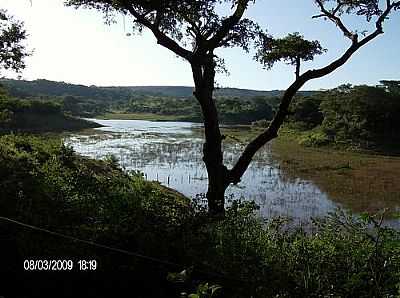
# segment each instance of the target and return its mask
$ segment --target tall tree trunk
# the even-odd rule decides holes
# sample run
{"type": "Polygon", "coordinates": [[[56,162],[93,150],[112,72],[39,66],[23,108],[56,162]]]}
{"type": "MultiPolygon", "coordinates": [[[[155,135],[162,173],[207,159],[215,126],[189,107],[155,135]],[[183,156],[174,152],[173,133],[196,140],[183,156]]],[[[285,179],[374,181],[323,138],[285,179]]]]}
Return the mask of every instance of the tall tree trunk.
{"type": "Polygon", "coordinates": [[[198,63],[193,63],[192,68],[195,85],[194,95],[200,104],[204,120],[205,138],[205,142],[203,148],[203,160],[206,166],[208,177],[208,190],[206,195],[210,214],[219,216],[224,214],[225,192],[229,184],[228,171],[223,162],[222,142],[223,138],[220,131],[219,124],[218,114],[215,102],[213,98],[215,71],[215,63],[213,59],[213,55],[209,54],[198,63]]]}

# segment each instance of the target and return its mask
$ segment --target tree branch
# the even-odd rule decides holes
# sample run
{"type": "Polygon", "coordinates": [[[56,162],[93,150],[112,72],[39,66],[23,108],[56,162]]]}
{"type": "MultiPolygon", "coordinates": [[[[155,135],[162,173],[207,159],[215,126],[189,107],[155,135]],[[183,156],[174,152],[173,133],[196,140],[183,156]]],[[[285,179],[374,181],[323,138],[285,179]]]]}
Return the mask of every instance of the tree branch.
{"type": "Polygon", "coordinates": [[[150,29],[157,40],[157,43],[165,47],[173,52],[177,55],[191,62],[192,60],[193,54],[191,51],[187,50],[181,46],[175,41],[168,36],[160,30],[158,24],[155,24],[160,22],[159,20],[154,24],[144,17],[138,12],[130,5],[124,5],[123,8],[127,10],[136,18],[137,22],[150,29]]]}
{"type": "Polygon", "coordinates": [[[331,12],[326,9],[324,5],[322,0],[316,0],[316,2],[320,8],[320,9],[322,13],[321,15],[315,16],[312,18],[322,17],[326,17],[336,24],[338,28],[342,31],[345,37],[349,38],[352,42],[356,42],[358,37],[358,35],[352,32],[346,27],[342,21],[336,14],[339,11],[343,4],[339,3],[337,7],[331,12]]]}
{"type": "Polygon", "coordinates": [[[374,32],[368,35],[360,41],[354,40],[351,45],[343,54],[343,55],[325,67],[308,71],[299,76],[295,81],[285,92],[282,98],[281,103],[277,112],[267,129],[247,145],[244,151],[234,166],[229,172],[229,179],[230,183],[236,184],[240,182],[242,176],[247,169],[257,151],[270,141],[278,136],[278,132],[284,121],[288,113],[289,106],[298,90],[307,82],[313,79],[320,78],[329,74],[345,64],[352,56],[356,52],[363,46],[383,33],[383,23],[388,16],[392,9],[400,8],[400,0],[392,3],[388,0],[386,9],[377,20],[375,25],[376,29],[374,32]]]}
{"type": "Polygon", "coordinates": [[[232,30],[234,26],[238,24],[238,23],[241,19],[245,11],[250,0],[239,0],[235,11],[231,16],[227,18],[222,21],[222,25],[220,27],[211,39],[209,39],[207,43],[208,49],[212,50],[218,47],[225,37],[226,37],[230,30],[232,30]]]}

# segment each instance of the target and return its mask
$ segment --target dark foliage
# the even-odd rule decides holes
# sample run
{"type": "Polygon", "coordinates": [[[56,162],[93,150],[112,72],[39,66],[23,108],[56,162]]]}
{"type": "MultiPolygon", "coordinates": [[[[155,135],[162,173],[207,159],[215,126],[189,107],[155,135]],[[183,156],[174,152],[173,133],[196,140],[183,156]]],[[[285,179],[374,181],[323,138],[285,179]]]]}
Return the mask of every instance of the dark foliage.
{"type": "Polygon", "coordinates": [[[370,149],[385,150],[385,151],[395,149],[396,145],[400,138],[400,98],[399,85],[397,81],[381,81],[382,85],[374,87],[363,85],[359,86],[343,85],[328,91],[309,97],[301,97],[297,98],[292,108],[292,113],[290,120],[295,123],[295,127],[304,130],[312,130],[309,135],[305,136],[307,140],[305,143],[312,145],[325,145],[331,143],[337,143],[370,149]]]}
{"type": "Polygon", "coordinates": [[[18,72],[25,68],[25,64],[24,59],[31,54],[25,49],[23,42],[27,36],[26,32],[23,27],[23,23],[15,20],[12,16],[8,15],[7,11],[3,9],[0,9],[0,69],[10,69],[18,72]]]}
{"type": "Polygon", "coordinates": [[[322,47],[318,41],[311,41],[305,40],[297,31],[283,38],[274,38],[266,34],[261,33],[258,43],[258,50],[255,57],[257,61],[261,63],[268,69],[272,68],[274,64],[280,61],[284,61],[288,64],[296,67],[296,76],[300,76],[300,70],[301,62],[306,61],[312,61],[316,55],[322,55],[326,50],[322,48],[322,47]]]}
{"type": "Polygon", "coordinates": [[[77,130],[88,128],[98,127],[99,126],[95,123],[65,115],[60,105],[54,100],[25,100],[13,98],[9,98],[4,89],[0,87],[0,133],[17,132],[47,132],[77,130]]]}
{"type": "Polygon", "coordinates": [[[336,140],[350,140],[354,142],[360,141],[381,142],[399,140],[400,122],[400,96],[389,89],[365,86],[354,86],[344,85],[330,91],[325,94],[322,98],[321,109],[324,115],[324,119],[322,125],[327,134],[332,136],[336,140]]]}

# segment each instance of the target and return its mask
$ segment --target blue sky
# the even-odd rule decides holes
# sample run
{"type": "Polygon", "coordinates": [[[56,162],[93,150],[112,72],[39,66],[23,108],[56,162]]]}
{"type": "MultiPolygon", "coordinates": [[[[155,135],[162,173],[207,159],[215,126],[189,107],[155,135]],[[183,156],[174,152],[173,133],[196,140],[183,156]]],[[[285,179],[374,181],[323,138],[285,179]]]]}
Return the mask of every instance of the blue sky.
{"type": "MultiPolygon", "coordinates": [[[[27,68],[22,74],[22,78],[31,80],[39,78],[88,85],[108,86],[113,85],[123,86],[136,85],[193,85],[190,68],[188,64],[157,44],[152,35],[146,31],[140,36],[127,36],[131,22],[128,18],[123,22],[122,17],[118,18],[119,23],[109,26],[105,25],[101,14],[95,11],[63,7],[63,0],[33,0],[32,6],[29,0],[0,0],[0,7],[6,9],[17,18],[24,21],[29,35],[26,45],[35,52],[27,61],[27,68]]],[[[328,51],[325,55],[317,57],[314,62],[305,64],[304,69],[313,68],[325,65],[340,54],[349,43],[334,25],[328,22],[310,18],[318,12],[313,0],[259,0],[247,11],[247,16],[255,19],[274,36],[281,36],[297,31],[303,34],[309,39],[318,39],[328,51]]],[[[377,84],[380,79],[400,79],[400,60],[398,56],[400,52],[400,12],[396,12],[385,24],[385,34],[362,49],[343,67],[327,77],[308,83],[303,89],[313,90],[334,87],[344,83],[361,84],[377,84]]],[[[263,90],[286,89],[294,77],[293,68],[281,63],[266,72],[259,63],[252,61],[252,54],[247,54],[239,49],[221,49],[217,53],[225,59],[230,75],[218,75],[217,80],[221,86],[263,90]]],[[[345,21],[359,29],[368,28],[362,18],[350,18],[345,21]]]]}

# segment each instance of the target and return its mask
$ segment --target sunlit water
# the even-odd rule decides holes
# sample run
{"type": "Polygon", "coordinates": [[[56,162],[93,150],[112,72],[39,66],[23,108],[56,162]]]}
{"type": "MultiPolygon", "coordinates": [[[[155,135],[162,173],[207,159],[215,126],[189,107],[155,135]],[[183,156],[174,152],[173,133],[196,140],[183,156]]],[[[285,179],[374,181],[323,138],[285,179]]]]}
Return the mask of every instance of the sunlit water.
{"type": "MultiPolygon", "coordinates": [[[[66,137],[65,142],[73,147],[79,153],[85,156],[101,159],[110,154],[117,157],[121,166],[127,170],[138,170],[144,173],[146,179],[158,181],[190,197],[207,192],[207,174],[202,159],[202,137],[194,128],[200,128],[199,124],[183,122],[157,122],[134,120],[104,120],[90,119],[105,126],[103,127],[66,137]]],[[[276,216],[290,217],[296,222],[308,222],[310,218],[322,216],[335,209],[338,205],[330,200],[318,187],[311,182],[300,179],[286,180],[282,174],[278,164],[271,157],[270,149],[267,145],[256,157],[239,184],[228,188],[227,195],[239,199],[254,200],[260,207],[260,215],[267,217],[276,216]]],[[[232,166],[242,149],[241,145],[224,144],[224,159],[228,166],[232,166]]]]}

